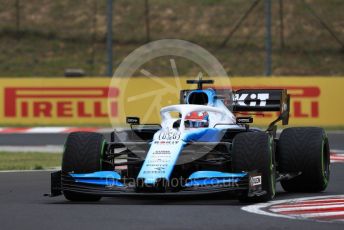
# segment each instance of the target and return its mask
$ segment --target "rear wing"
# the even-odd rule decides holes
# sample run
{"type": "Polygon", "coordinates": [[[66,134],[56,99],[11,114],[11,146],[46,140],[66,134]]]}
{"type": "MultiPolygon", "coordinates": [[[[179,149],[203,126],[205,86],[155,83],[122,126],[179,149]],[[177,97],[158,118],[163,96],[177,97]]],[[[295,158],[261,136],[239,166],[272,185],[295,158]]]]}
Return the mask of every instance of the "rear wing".
{"type": "Polygon", "coordinates": [[[285,89],[243,89],[234,91],[233,112],[268,112],[273,111],[280,112],[280,119],[283,125],[287,125],[289,120],[290,102],[290,96],[285,89]]]}
{"type": "Polygon", "coordinates": [[[227,107],[230,110],[234,112],[280,112],[280,115],[277,120],[272,123],[274,124],[277,122],[282,120],[282,125],[287,125],[289,120],[289,112],[290,95],[287,94],[287,90],[283,89],[241,89],[234,92],[228,89],[215,89],[215,91],[207,89],[203,90],[180,90],[180,104],[206,104],[217,99],[221,99],[227,107]],[[187,101],[191,92],[195,96],[191,98],[191,101],[187,101]]]}

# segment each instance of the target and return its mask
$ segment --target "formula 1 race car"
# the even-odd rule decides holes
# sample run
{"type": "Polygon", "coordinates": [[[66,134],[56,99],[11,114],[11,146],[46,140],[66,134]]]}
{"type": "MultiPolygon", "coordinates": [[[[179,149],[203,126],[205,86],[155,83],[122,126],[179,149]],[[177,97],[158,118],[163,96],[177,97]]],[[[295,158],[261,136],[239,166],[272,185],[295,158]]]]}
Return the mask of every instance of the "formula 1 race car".
{"type": "Polygon", "coordinates": [[[274,198],[276,182],[280,182],[286,192],[319,192],[325,190],[328,184],[330,173],[329,169],[330,159],[328,139],[324,129],[315,127],[300,127],[283,129],[278,139],[276,133],[276,123],[282,121],[282,125],[288,125],[290,97],[284,89],[245,89],[234,91],[208,88],[203,90],[203,84],[213,84],[212,80],[188,80],[186,83],[199,85],[196,90],[181,90],[180,104],[164,107],[160,111],[162,121],[160,125],[150,124],[140,124],[139,117],[126,117],[131,129],[114,130],[111,134],[111,141],[107,142],[102,134],[86,132],[71,133],[66,140],[62,163],[62,170],[51,173],[51,196],[64,195],[69,201],[98,201],[101,197],[124,196],[192,196],[219,193],[226,193],[234,195],[242,202],[265,202],[274,198]],[[253,122],[252,112],[277,111],[281,115],[264,130],[248,126],[253,122]]]}

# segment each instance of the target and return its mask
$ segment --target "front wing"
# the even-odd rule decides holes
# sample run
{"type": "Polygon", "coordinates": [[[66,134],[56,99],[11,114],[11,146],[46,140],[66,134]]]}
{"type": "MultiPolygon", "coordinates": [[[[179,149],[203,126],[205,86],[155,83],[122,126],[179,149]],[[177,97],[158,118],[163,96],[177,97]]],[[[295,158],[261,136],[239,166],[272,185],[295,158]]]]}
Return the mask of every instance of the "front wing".
{"type": "Polygon", "coordinates": [[[130,182],[123,180],[116,172],[108,171],[103,171],[86,174],[69,174],[59,171],[51,173],[51,192],[50,196],[56,196],[60,195],[65,191],[69,191],[84,194],[106,197],[129,196],[164,196],[168,197],[175,196],[189,196],[225,193],[247,193],[249,197],[265,195],[265,191],[262,192],[261,183],[257,182],[257,178],[261,178],[260,174],[256,172],[230,173],[226,173],[210,171],[200,171],[192,174],[184,185],[177,191],[169,190],[165,191],[149,190],[144,190],[138,189],[138,180],[130,182]]]}

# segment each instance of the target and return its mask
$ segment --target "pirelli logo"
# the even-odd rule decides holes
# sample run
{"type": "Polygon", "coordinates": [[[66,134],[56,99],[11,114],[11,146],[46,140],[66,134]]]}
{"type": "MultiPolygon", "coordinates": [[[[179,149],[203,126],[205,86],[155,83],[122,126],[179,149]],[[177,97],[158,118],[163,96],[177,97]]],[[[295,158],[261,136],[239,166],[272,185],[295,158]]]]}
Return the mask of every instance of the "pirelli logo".
{"type": "Polygon", "coordinates": [[[4,117],[9,118],[82,118],[87,118],[118,117],[118,104],[117,100],[119,95],[119,88],[97,87],[4,87],[4,117]]]}

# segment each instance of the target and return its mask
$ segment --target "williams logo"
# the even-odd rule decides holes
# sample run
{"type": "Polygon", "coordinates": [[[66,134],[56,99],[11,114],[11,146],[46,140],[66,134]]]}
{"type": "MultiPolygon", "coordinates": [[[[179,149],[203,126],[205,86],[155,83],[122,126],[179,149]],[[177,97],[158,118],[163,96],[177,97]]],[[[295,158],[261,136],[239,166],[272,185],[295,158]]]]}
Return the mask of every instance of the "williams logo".
{"type": "Polygon", "coordinates": [[[176,131],[172,129],[171,129],[166,132],[160,132],[159,136],[159,140],[168,140],[166,141],[175,140],[179,140],[181,135],[182,134],[178,131],[176,131]]]}

